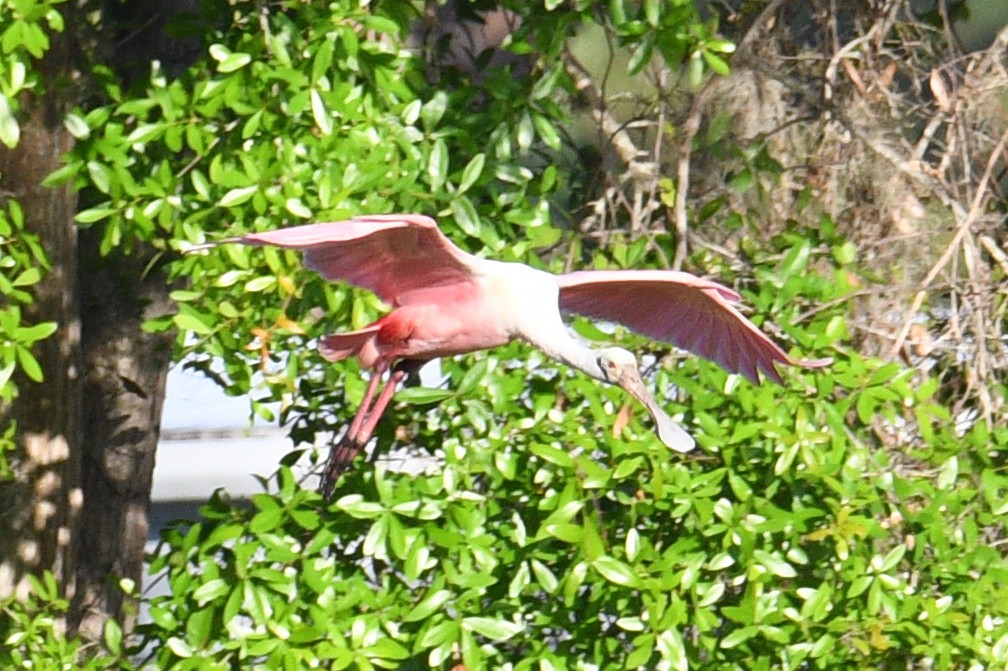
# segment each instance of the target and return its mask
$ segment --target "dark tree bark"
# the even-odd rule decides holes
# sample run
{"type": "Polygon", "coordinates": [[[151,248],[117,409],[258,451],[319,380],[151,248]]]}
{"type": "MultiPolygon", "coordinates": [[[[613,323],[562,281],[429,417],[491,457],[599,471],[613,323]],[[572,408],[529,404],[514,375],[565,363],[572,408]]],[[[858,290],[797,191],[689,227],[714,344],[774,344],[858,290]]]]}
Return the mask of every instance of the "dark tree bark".
{"type": "MultiPolygon", "coordinates": [[[[168,311],[168,288],[153,251],[138,243],[103,256],[99,253],[100,227],[79,234],[74,219],[78,199],[70,186],[42,188],[42,180],[61,165],[74,140],[62,123],[66,113],[86,92],[86,80],[79,72],[83,58],[76,45],[74,10],[66,9],[66,33],[51,35],[52,45],[40,66],[44,94],[21,99],[21,140],[14,150],[0,149],[0,197],[16,197],[24,210],[27,230],[38,235],[53,265],[35,290],[36,302],[27,316],[28,322],[55,321],[60,329],[35,349],[44,373],[44,383],[17,380],[21,394],[0,419],[17,422],[18,451],[11,458],[15,479],[0,484],[0,597],[28,592],[27,576],[52,571],[71,604],[67,627],[90,639],[99,639],[106,618],[116,618],[128,632],[135,621],[135,610],[118,585],[123,577],[141,585],[151,484],[172,335],[145,333],[140,326],[148,317],[168,311]]],[[[155,40],[142,31],[102,41],[118,49],[106,56],[130,81],[159,50],[172,48],[172,40],[155,40]]],[[[179,6],[146,0],[138,4],[157,21],[145,23],[144,29],[163,28],[165,16],[179,10],[179,6]]],[[[109,20],[98,28],[109,36],[122,32],[124,25],[109,20]]]]}
{"type": "Polygon", "coordinates": [[[115,251],[102,257],[99,252],[100,230],[88,230],[81,233],[80,277],[85,373],[83,385],[82,489],[84,502],[79,521],[80,547],[76,594],[70,615],[81,636],[94,640],[100,637],[105,618],[113,617],[129,632],[135,622],[136,610],[120,589],[118,579],[127,578],[139,586],[142,579],[144,548],[148,535],[148,511],[166,377],[172,355],[172,334],[148,334],[141,329],[145,320],[169,311],[168,285],[158,266],[148,267],[153,257],[141,249],[115,251]]]}
{"type": "MultiPolygon", "coordinates": [[[[120,247],[103,256],[100,252],[101,228],[81,231],[80,273],[82,344],[85,373],[83,384],[82,473],[83,506],[79,519],[80,549],[76,596],[72,602],[70,623],[84,638],[99,639],[105,619],[116,618],[128,633],[135,623],[136,608],[117,583],[125,577],[139,587],[142,583],[144,548],[148,535],[148,512],[167,372],[171,362],[173,334],[149,334],[141,328],[146,319],[171,311],[168,286],[157,251],[135,240],[131,248],[120,247]]],[[[199,40],[170,37],[165,28],[174,16],[186,11],[197,17],[202,9],[198,0],[134,0],[109,6],[103,30],[110,37],[105,43],[115,45],[104,56],[126,86],[142,85],[150,71],[150,61],[157,60],[172,73],[179,73],[203,51],[199,40]]]]}
{"type": "Polygon", "coordinates": [[[70,38],[58,34],[40,67],[47,81],[46,95],[24,101],[20,143],[12,150],[0,148],[0,195],[17,199],[23,208],[27,231],[38,235],[53,265],[35,291],[36,302],[24,314],[28,323],[57,322],[58,331],[34,349],[45,376],[43,384],[17,378],[20,395],[3,413],[3,423],[17,422],[17,450],[12,457],[13,480],[0,483],[0,596],[27,593],[27,576],[51,570],[69,597],[74,593],[76,521],[82,501],[80,486],[80,377],[81,373],[79,303],[77,276],[76,193],[68,186],[51,189],[40,186],[43,178],[61,165],[61,157],[72,146],[72,137],[62,123],[73,88],[69,84],[76,74],[70,38]]]}
{"type": "MultiPolygon", "coordinates": [[[[80,278],[83,361],[86,370],[83,382],[82,475],[83,504],[79,522],[80,544],[76,597],[71,604],[71,624],[84,638],[99,639],[105,619],[116,618],[128,633],[135,623],[136,609],[117,583],[124,577],[141,586],[145,543],[148,537],[148,512],[167,372],[171,362],[173,334],[149,334],[141,328],[146,319],[171,311],[168,285],[156,250],[134,240],[131,249],[120,247],[103,256],[100,252],[101,228],[81,231],[80,254],[80,278]]],[[[199,40],[170,38],[165,27],[179,12],[199,13],[199,0],[168,2],[161,0],[134,0],[111,6],[104,29],[115,48],[104,55],[126,86],[142,85],[150,71],[150,61],[156,60],[176,74],[202,53],[199,40]]]]}

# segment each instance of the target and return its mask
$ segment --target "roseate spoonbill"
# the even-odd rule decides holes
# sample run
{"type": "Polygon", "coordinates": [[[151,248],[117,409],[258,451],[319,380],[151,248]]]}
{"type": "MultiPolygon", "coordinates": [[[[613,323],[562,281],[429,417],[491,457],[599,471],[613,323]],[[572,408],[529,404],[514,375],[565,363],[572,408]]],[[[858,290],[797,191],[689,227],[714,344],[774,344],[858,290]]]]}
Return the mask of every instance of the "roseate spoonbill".
{"type": "Polygon", "coordinates": [[[571,313],[622,324],[638,333],[677,345],[758,383],[760,375],[781,382],[775,363],[814,367],[829,362],[794,360],[730,304],[740,297],[728,288],[684,272],[652,270],[584,271],[555,275],[520,264],[483,259],[464,252],[443,235],[432,218],[419,215],[371,215],[338,222],[314,224],[250,234],[222,241],[296,249],[304,253],[306,265],[330,280],[344,281],[373,291],[393,308],[390,313],[359,330],[322,336],[319,350],[331,362],[353,357],[373,372],[361,405],[339,445],[333,450],[322,487],[327,490],[367,442],[400,381],[423,363],[434,358],[494,348],[518,338],[602,382],[619,385],[646,408],[656,425],[658,437],[671,449],[685,453],[694,447],[694,439],[665,413],[644,386],[633,354],[619,347],[593,349],[570,335],[560,313],[571,313]],[[387,371],[391,374],[382,391],[375,396],[381,378],[387,371]]]}

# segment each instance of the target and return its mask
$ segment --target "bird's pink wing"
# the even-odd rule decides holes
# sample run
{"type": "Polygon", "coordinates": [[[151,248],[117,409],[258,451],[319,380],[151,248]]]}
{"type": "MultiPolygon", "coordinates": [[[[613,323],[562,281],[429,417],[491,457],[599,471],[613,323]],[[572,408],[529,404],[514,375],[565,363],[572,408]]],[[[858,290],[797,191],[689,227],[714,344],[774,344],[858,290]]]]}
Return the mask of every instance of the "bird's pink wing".
{"type": "Polygon", "coordinates": [[[411,296],[433,288],[470,283],[474,276],[470,262],[475,258],[455,246],[439,229],[432,218],[419,215],[374,215],[359,217],[344,221],[301,226],[245,235],[237,241],[260,246],[264,244],[300,250],[304,253],[306,266],[317,271],[326,279],[345,281],[373,291],[384,300],[394,305],[409,304],[411,296]]]}
{"type": "Polygon", "coordinates": [[[782,381],[774,363],[817,365],[821,362],[800,362],[791,358],[730,304],[740,299],[737,293],[716,283],[683,272],[669,271],[621,271],[581,271],[557,276],[560,289],[559,302],[561,311],[620,323],[641,334],[670,343],[716,362],[726,370],[744,375],[753,382],[759,382],[758,370],[776,382],[782,381]]]}

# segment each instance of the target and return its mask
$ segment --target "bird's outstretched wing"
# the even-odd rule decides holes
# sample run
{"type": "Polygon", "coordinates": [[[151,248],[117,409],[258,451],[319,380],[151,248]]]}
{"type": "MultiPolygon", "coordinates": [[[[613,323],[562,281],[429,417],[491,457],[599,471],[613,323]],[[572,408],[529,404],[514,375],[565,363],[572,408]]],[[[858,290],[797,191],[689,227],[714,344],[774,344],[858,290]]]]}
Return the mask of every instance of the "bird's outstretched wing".
{"type": "Polygon", "coordinates": [[[755,383],[759,381],[759,371],[776,382],[782,382],[774,363],[808,366],[823,365],[829,361],[801,361],[793,359],[730,304],[740,298],[737,293],[716,283],[683,272],[638,270],[582,271],[558,276],[560,311],[619,323],[643,335],[670,343],[711,360],[730,372],[742,374],[755,383]]]}
{"type": "Polygon", "coordinates": [[[470,283],[474,277],[472,262],[475,258],[457,247],[439,230],[433,219],[420,215],[370,215],[337,222],[307,225],[245,235],[233,241],[256,245],[272,245],[299,250],[304,253],[306,266],[317,271],[326,279],[344,281],[373,291],[386,302],[396,305],[408,304],[412,296],[437,287],[470,283]]]}

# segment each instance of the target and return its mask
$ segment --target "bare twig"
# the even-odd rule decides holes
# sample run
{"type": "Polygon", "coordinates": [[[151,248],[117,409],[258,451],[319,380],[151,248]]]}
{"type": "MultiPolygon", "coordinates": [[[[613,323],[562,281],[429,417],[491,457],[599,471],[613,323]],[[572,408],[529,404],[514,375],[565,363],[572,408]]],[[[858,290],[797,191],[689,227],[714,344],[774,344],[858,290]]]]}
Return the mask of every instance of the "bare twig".
{"type": "Polygon", "coordinates": [[[764,27],[769,23],[771,18],[778,10],[784,2],[784,0],[772,0],[760,13],[755,19],[741,41],[738,44],[737,52],[745,52],[749,50],[756,38],[764,32],[764,27]]]}
{"type": "Polygon", "coordinates": [[[630,166],[638,162],[641,151],[635,144],[624,126],[609,111],[604,103],[601,93],[595,85],[590,74],[569,50],[564,50],[564,61],[565,69],[571,77],[578,92],[586,98],[592,110],[593,117],[603,130],[609,144],[624,163],[630,166]]]}
{"type": "Polygon", "coordinates": [[[673,212],[677,243],[675,256],[673,262],[673,270],[680,270],[687,254],[688,222],[686,203],[690,183],[689,176],[693,141],[699,130],[705,101],[710,87],[706,86],[696,93],[693,99],[689,113],[682,127],[682,137],[677,165],[676,197],[673,212]]]}
{"type": "Polygon", "coordinates": [[[988,195],[987,185],[991,178],[994,169],[1003,151],[1008,140],[1008,130],[1002,136],[990,155],[984,172],[977,186],[969,210],[957,227],[955,235],[943,254],[935,263],[921,283],[921,287],[914,299],[910,311],[910,316],[906,321],[890,352],[893,356],[900,350],[913,322],[914,316],[919,309],[926,295],[926,290],[935,278],[955,255],[965,235],[969,232],[972,225],[979,215],[984,198],[988,195]]]}

